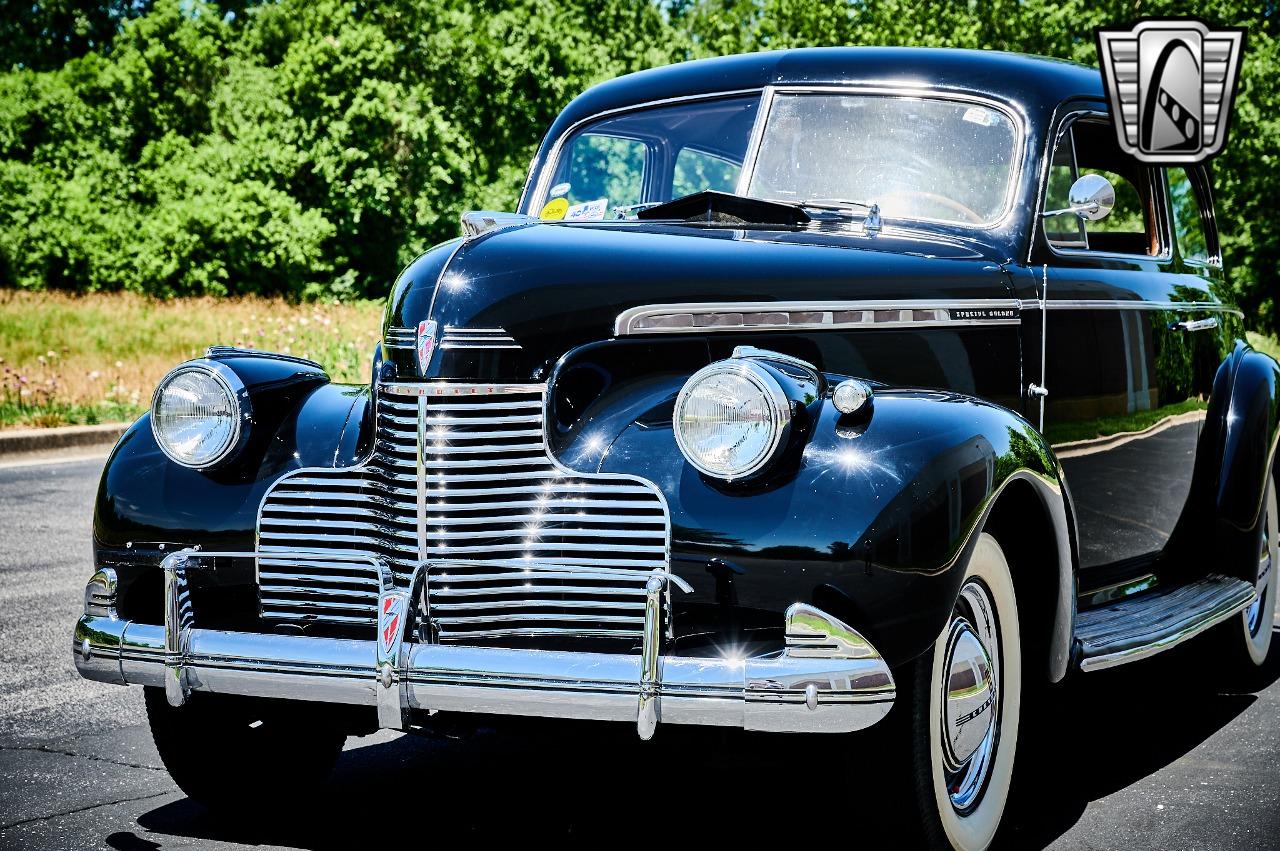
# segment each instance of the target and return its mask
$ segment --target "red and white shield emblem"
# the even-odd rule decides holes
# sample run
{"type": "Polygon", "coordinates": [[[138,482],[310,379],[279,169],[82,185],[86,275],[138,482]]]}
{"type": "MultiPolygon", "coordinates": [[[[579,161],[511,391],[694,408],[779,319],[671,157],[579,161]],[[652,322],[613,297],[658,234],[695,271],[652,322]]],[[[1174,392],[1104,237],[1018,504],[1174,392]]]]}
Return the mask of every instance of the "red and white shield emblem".
{"type": "Polygon", "coordinates": [[[425,373],[428,367],[433,352],[437,334],[437,322],[433,320],[424,320],[419,323],[417,330],[417,344],[418,364],[420,372],[425,373]]]}
{"type": "Polygon", "coordinates": [[[405,597],[399,594],[395,594],[384,597],[380,613],[379,622],[380,639],[384,656],[388,656],[395,651],[399,638],[405,597]]]}

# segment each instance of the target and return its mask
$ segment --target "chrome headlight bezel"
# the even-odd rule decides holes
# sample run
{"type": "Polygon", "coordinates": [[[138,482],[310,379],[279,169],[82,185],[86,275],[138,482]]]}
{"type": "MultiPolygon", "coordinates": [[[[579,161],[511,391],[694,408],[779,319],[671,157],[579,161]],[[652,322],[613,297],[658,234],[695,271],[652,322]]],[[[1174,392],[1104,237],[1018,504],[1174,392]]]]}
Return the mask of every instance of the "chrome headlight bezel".
{"type": "Polygon", "coordinates": [[[201,359],[183,363],[168,372],[157,385],[151,400],[151,426],[153,438],[166,457],[182,466],[198,470],[207,470],[218,466],[237,454],[243,446],[248,434],[245,424],[251,414],[248,391],[236,372],[217,360],[201,359]],[[230,434],[215,454],[195,462],[183,457],[167,444],[158,427],[157,408],[163,392],[174,379],[191,372],[199,372],[211,378],[225,396],[233,413],[230,434]]]}
{"type": "Polygon", "coordinates": [[[789,438],[792,416],[792,403],[782,385],[767,368],[755,360],[734,358],[711,364],[695,373],[686,381],[676,399],[672,416],[673,428],[676,442],[685,460],[702,474],[728,482],[753,478],[769,467],[789,438]],[[771,430],[763,450],[747,463],[731,469],[712,467],[705,463],[686,439],[682,431],[682,412],[691,395],[703,381],[719,375],[732,375],[743,379],[759,392],[770,414],[771,430]]]}

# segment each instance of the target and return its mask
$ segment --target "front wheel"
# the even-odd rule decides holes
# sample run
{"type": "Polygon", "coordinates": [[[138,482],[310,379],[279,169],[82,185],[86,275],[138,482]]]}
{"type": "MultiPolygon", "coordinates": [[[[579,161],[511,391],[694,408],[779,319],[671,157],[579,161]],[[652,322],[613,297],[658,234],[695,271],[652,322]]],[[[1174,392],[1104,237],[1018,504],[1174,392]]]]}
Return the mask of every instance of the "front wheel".
{"type": "Polygon", "coordinates": [[[1018,734],[1022,684],[1022,668],[1018,611],[1010,568],[997,539],[983,532],[976,543],[957,600],[947,624],[931,650],[911,664],[910,681],[912,718],[911,729],[914,784],[924,837],[932,848],[979,851],[990,846],[1000,825],[1009,794],[1018,734]]]}
{"type": "Polygon", "coordinates": [[[315,792],[327,779],[345,743],[346,735],[339,727],[316,716],[309,706],[297,707],[273,701],[205,693],[194,693],[185,705],[175,708],[168,704],[163,688],[145,688],[145,703],[153,739],[165,767],[184,794],[213,810],[236,814],[255,813],[283,802],[300,801],[315,792]]]}

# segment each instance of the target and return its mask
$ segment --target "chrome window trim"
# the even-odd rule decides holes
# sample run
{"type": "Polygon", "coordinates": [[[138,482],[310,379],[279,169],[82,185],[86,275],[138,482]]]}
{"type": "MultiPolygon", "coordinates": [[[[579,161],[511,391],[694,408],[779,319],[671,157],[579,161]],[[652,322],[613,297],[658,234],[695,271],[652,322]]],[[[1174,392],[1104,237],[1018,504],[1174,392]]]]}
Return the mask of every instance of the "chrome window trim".
{"type": "Polygon", "coordinates": [[[968,299],[948,301],[924,300],[865,300],[855,301],[678,303],[642,305],[622,311],[615,320],[614,335],[734,332],[750,332],[776,330],[820,330],[890,328],[953,327],[1018,324],[1020,317],[904,319],[883,322],[851,321],[836,322],[833,314],[831,322],[771,323],[654,328],[634,328],[637,321],[646,317],[667,314],[709,315],[747,313],[841,313],[885,311],[1019,310],[1022,303],[1015,299],[968,299]]]}
{"type": "Polygon", "coordinates": [[[594,113],[573,123],[558,136],[548,151],[532,193],[527,196],[532,203],[526,204],[523,197],[519,207],[537,212],[547,202],[546,195],[550,188],[552,175],[566,141],[578,130],[589,123],[627,113],[671,105],[709,100],[717,100],[763,93],[764,86],[745,89],[677,96],[627,105],[594,113]]]}
{"type": "Polygon", "coordinates": [[[938,224],[981,231],[995,230],[1006,225],[1015,213],[1015,201],[1027,156],[1029,135],[1025,116],[1006,103],[974,93],[934,87],[886,86],[855,84],[778,85],[771,84],[762,87],[691,95],[650,101],[599,112],[575,122],[558,137],[550,148],[530,199],[533,203],[520,205],[523,209],[538,210],[546,203],[553,172],[568,138],[588,123],[621,114],[675,104],[725,99],[759,93],[760,101],[744,158],[737,190],[740,195],[753,177],[767,117],[776,93],[839,93],[866,94],[893,97],[929,98],[967,102],[993,108],[1010,119],[1015,130],[1014,157],[1003,213],[990,223],[981,225],[934,219],[902,217],[902,221],[938,224]]]}
{"type": "Polygon", "coordinates": [[[970,103],[994,109],[1009,119],[1015,131],[1010,177],[1001,214],[989,223],[980,224],[916,217],[890,217],[890,221],[936,224],[978,231],[992,231],[1005,226],[1015,213],[1015,203],[1025,161],[1030,152],[1028,146],[1029,134],[1025,117],[1010,105],[998,100],[974,93],[930,86],[891,86],[850,83],[802,85],[794,84],[769,85],[765,87],[737,189],[737,194],[744,195],[754,177],[758,162],[760,142],[777,94],[864,94],[883,97],[948,100],[970,103]]]}
{"type": "MultiPolygon", "coordinates": [[[[1157,234],[1161,243],[1161,253],[1153,255],[1093,250],[1087,247],[1088,239],[1087,225],[1084,231],[1086,248],[1059,248],[1046,235],[1045,241],[1053,257],[1081,259],[1119,260],[1127,262],[1142,260],[1162,263],[1172,261],[1171,211],[1168,206],[1168,193],[1163,169],[1139,163],[1143,169],[1156,175],[1152,192],[1158,192],[1161,197],[1154,199],[1156,203],[1157,234]]],[[[1049,135],[1049,145],[1056,147],[1059,137],[1079,120],[1100,120],[1114,125],[1112,116],[1109,112],[1095,108],[1073,109],[1057,123],[1058,131],[1049,135]]],[[[1036,229],[1043,230],[1041,213],[1045,204],[1050,169],[1052,165],[1053,147],[1047,147],[1041,175],[1038,199],[1034,214],[1028,259],[1030,263],[1030,252],[1034,250],[1036,229]]],[[[1073,136],[1072,148],[1073,168],[1079,174],[1078,155],[1073,136]]]]}
{"type": "MultiPolygon", "coordinates": [[[[1211,200],[1206,198],[1192,174],[1194,164],[1172,164],[1160,168],[1165,190],[1164,201],[1168,214],[1168,224],[1173,243],[1179,239],[1173,212],[1171,182],[1169,172],[1175,168],[1181,169],[1196,200],[1196,211],[1205,235],[1206,245],[1210,250],[1209,256],[1202,258],[1189,258],[1181,254],[1181,246],[1178,245],[1180,259],[1184,265],[1193,269],[1221,271],[1223,267],[1220,240],[1216,227],[1216,220],[1211,207],[1211,200]],[[1209,215],[1206,215],[1206,204],[1209,204],[1209,215]],[[1212,225],[1212,237],[1209,232],[1212,225]]],[[[1197,271],[1192,273],[1210,280],[1212,275],[1200,275],[1197,271]]],[[[1207,183],[1207,178],[1202,172],[1201,179],[1207,183]]]]}

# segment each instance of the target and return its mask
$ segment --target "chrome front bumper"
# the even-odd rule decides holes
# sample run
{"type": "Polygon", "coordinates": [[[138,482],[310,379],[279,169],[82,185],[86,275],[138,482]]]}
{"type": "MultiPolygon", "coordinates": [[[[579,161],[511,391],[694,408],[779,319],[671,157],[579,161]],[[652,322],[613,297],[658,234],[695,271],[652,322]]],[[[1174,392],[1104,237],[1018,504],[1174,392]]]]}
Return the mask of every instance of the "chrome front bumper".
{"type": "MultiPolygon", "coordinates": [[[[672,575],[656,572],[648,584],[649,611],[640,655],[503,649],[434,644],[404,640],[412,591],[398,590],[388,578],[379,597],[379,637],[375,640],[333,639],[196,629],[185,587],[185,571],[198,559],[221,554],[187,552],[166,557],[166,625],[143,624],[119,619],[108,605],[91,605],[76,626],[73,651],[80,675],[97,681],[165,687],[170,702],[179,706],[193,690],[376,707],[380,727],[404,729],[412,711],[448,711],[634,722],[642,738],[650,738],[658,723],[697,724],[782,732],[848,732],[868,727],[888,714],[896,694],[891,671],[874,647],[853,629],[810,605],[795,604],[786,611],[786,647],[774,654],[743,659],[661,656],[660,600],[672,575]]],[[[98,573],[89,588],[115,581],[98,573]]]]}

